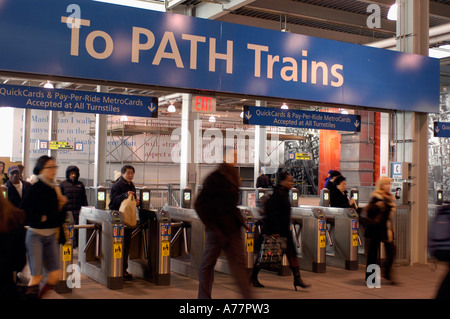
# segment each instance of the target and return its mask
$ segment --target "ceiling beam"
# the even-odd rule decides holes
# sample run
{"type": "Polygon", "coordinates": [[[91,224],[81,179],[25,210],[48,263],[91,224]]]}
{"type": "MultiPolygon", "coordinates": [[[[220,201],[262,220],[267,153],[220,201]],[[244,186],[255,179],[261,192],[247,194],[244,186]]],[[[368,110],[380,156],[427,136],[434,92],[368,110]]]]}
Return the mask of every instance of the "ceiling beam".
{"type": "Polygon", "coordinates": [[[267,0],[261,0],[251,5],[247,5],[246,8],[255,10],[257,11],[262,9],[263,11],[277,14],[284,15],[333,24],[372,30],[383,33],[395,35],[396,27],[395,21],[391,21],[383,18],[381,18],[381,28],[372,29],[367,26],[367,20],[371,13],[364,14],[360,14],[348,12],[303,3],[285,0],[279,0],[275,1],[267,0]]]}
{"type": "MultiPolygon", "coordinates": [[[[441,3],[430,1],[429,2],[430,6],[429,7],[429,12],[430,16],[432,16],[450,19],[450,7],[449,5],[445,5],[441,3]]],[[[380,6],[390,7],[391,5],[395,3],[395,0],[357,0],[357,1],[370,4],[376,4],[380,6]]]]}
{"type": "MultiPolygon", "coordinates": [[[[299,34],[321,38],[330,39],[346,42],[359,44],[363,44],[373,42],[373,38],[359,35],[349,34],[347,33],[308,27],[291,24],[287,23],[287,28],[289,32],[299,34]]],[[[251,17],[237,15],[235,14],[229,14],[225,16],[222,16],[219,20],[221,21],[239,24],[268,29],[280,31],[280,22],[251,17]]]]}
{"type": "Polygon", "coordinates": [[[441,3],[431,2],[430,1],[429,12],[430,16],[435,16],[437,17],[446,18],[450,20],[450,5],[445,5],[441,3]]]}
{"type": "Polygon", "coordinates": [[[230,12],[238,9],[253,2],[257,0],[230,0],[229,3],[219,4],[214,3],[204,2],[196,6],[196,17],[208,19],[216,19],[220,17],[225,15],[230,12]]]}

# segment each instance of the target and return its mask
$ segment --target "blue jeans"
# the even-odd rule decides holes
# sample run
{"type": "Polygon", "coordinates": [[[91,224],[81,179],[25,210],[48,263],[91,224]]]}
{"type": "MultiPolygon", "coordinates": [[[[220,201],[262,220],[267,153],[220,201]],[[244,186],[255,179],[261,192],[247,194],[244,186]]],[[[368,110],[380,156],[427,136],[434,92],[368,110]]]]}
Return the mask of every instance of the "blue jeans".
{"type": "Polygon", "coordinates": [[[26,238],[26,246],[28,255],[28,259],[30,270],[32,276],[38,276],[43,275],[43,267],[49,272],[59,270],[58,249],[58,243],[56,237],[56,233],[49,236],[43,236],[27,229],[26,238]]]}

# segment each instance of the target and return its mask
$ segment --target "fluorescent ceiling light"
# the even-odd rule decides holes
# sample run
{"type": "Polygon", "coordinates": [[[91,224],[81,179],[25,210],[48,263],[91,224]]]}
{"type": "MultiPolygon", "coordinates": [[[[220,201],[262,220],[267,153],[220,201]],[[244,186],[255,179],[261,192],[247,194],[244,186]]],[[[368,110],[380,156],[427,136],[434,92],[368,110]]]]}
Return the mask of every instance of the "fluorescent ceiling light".
{"type": "Polygon", "coordinates": [[[282,104],[281,109],[289,109],[289,107],[285,104],[287,103],[283,103],[283,106],[282,104]]]}
{"type": "Polygon", "coordinates": [[[429,49],[429,57],[438,58],[438,59],[450,57],[450,45],[442,45],[442,46],[435,48],[433,48],[429,49]]]}
{"type": "Polygon", "coordinates": [[[209,121],[209,122],[214,123],[216,122],[216,120],[214,116],[210,116],[209,121]]]}
{"type": "Polygon", "coordinates": [[[397,19],[397,15],[398,7],[397,2],[390,7],[390,8],[388,12],[387,19],[389,20],[396,21],[397,19]]]}
{"type": "Polygon", "coordinates": [[[176,111],[176,110],[175,106],[171,103],[168,108],[167,111],[171,113],[177,112],[176,111]]]}
{"type": "Polygon", "coordinates": [[[164,2],[158,3],[154,3],[144,1],[130,0],[94,0],[94,1],[112,4],[120,5],[138,8],[151,10],[165,12],[165,7],[164,2]]]}
{"type": "Polygon", "coordinates": [[[49,81],[47,81],[44,86],[44,88],[50,89],[54,89],[54,88],[53,84],[49,81]]]}

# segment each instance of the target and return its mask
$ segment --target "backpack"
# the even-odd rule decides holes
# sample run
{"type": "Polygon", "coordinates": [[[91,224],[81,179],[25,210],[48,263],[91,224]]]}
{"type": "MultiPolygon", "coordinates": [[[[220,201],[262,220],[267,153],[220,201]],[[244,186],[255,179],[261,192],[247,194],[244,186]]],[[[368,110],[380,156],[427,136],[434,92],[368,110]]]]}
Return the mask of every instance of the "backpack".
{"type": "Polygon", "coordinates": [[[431,255],[437,259],[441,261],[450,261],[450,205],[445,205],[436,209],[436,215],[429,228],[428,243],[428,249],[431,255]]]}

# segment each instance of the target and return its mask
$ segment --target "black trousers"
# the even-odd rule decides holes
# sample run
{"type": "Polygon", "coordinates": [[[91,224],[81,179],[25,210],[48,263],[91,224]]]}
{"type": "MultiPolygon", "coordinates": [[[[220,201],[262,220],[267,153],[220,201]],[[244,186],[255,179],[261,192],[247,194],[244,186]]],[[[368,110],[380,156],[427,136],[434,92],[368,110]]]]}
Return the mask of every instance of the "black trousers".
{"type": "Polygon", "coordinates": [[[249,280],[249,272],[245,267],[245,259],[243,238],[240,230],[226,236],[222,233],[218,231],[206,230],[206,239],[205,250],[202,257],[199,274],[199,282],[198,299],[211,299],[212,290],[214,279],[214,269],[217,259],[223,250],[225,252],[229,267],[244,299],[251,299],[252,295],[249,280]]]}
{"type": "MultiPolygon", "coordinates": [[[[372,264],[376,264],[380,266],[379,262],[379,258],[380,246],[382,241],[378,239],[372,239],[366,238],[366,249],[368,250],[367,255],[367,260],[366,265],[368,266],[372,264]]],[[[387,279],[391,279],[391,271],[395,255],[395,247],[394,242],[388,242],[384,241],[384,244],[386,252],[386,262],[384,266],[384,277],[387,279]]],[[[367,278],[367,272],[366,275],[367,278]]]]}
{"type": "Polygon", "coordinates": [[[123,255],[123,270],[124,272],[127,270],[128,266],[128,259],[130,251],[131,243],[131,236],[134,228],[126,227],[124,229],[124,236],[123,255]]]}

